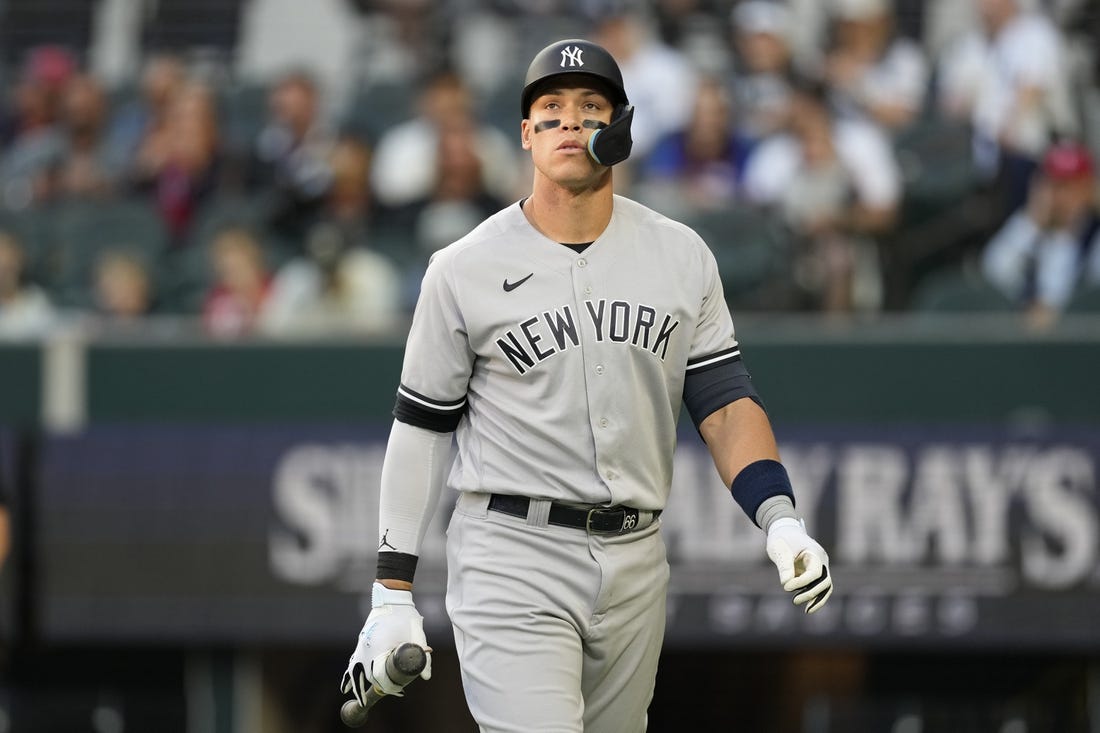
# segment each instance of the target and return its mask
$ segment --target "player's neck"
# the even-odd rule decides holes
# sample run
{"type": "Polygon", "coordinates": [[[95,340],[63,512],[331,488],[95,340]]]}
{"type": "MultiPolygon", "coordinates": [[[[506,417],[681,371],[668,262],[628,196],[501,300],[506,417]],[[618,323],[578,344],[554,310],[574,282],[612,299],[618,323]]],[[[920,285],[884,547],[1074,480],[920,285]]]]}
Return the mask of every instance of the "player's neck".
{"type": "Polygon", "coordinates": [[[606,228],[611,218],[613,207],[613,191],[610,174],[598,186],[578,191],[572,191],[548,180],[536,178],[532,195],[524,203],[523,210],[529,222],[544,235],[557,242],[590,242],[598,238],[606,228]]]}

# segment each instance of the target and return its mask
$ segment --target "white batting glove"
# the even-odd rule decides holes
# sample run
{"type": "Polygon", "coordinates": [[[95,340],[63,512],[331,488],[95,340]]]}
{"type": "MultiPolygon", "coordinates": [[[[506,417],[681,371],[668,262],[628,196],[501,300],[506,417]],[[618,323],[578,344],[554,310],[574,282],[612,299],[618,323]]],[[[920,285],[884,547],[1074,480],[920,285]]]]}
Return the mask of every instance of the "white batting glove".
{"type": "Polygon", "coordinates": [[[389,589],[375,581],[372,591],[372,609],[360,633],[356,648],[349,660],[348,667],[343,676],[340,690],[344,693],[352,693],[361,705],[365,705],[365,694],[372,685],[387,695],[401,695],[403,687],[389,679],[385,669],[387,655],[402,643],[411,642],[423,647],[427,653],[427,663],[420,677],[427,681],[431,676],[431,655],[423,629],[423,617],[416,611],[410,591],[389,589]]]}
{"type": "Polygon", "coordinates": [[[808,535],[803,522],[789,517],[783,517],[772,522],[768,529],[766,547],[768,556],[777,567],[781,584],[786,591],[795,593],[793,600],[796,605],[806,604],[805,613],[812,613],[823,606],[832,593],[833,582],[828,570],[829,558],[822,546],[808,535]]]}

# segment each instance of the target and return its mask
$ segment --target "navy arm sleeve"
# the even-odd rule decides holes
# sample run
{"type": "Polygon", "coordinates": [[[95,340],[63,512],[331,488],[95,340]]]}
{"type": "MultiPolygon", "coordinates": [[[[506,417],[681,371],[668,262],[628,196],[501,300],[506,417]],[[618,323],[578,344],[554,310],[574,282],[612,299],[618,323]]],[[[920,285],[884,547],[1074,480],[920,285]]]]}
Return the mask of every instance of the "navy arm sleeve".
{"type": "Polygon", "coordinates": [[[741,358],[739,347],[735,346],[723,351],[694,359],[688,361],[683,393],[683,400],[697,430],[701,424],[710,414],[739,399],[750,398],[764,409],[763,404],[753,384],[750,376],[741,358]]]}

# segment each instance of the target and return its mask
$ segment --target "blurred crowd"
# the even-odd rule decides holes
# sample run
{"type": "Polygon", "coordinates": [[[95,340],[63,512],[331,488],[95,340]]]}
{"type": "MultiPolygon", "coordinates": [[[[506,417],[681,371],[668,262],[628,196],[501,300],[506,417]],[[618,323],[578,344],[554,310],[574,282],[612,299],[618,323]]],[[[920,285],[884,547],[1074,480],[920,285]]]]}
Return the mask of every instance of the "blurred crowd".
{"type": "Polygon", "coordinates": [[[539,47],[559,37],[586,37],[604,45],[618,58],[635,113],[633,156],[616,171],[616,189],[696,228],[714,249],[730,304],[736,310],[854,313],[890,311],[1017,311],[1040,329],[1068,310],[1100,310],[1100,222],[1094,158],[1100,144],[1100,11],[1081,0],[505,0],[351,1],[361,39],[340,78],[304,63],[265,79],[247,78],[180,48],[147,48],[131,79],[109,83],[91,71],[83,48],[49,42],[29,48],[4,74],[0,114],[0,336],[36,336],[72,316],[138,329],[156,315],[193,316],[216,338],[388,330],[408,319],[428,256],[528,193],[531,163],[519,148],[519,98],[525,64],[539,47]]]}

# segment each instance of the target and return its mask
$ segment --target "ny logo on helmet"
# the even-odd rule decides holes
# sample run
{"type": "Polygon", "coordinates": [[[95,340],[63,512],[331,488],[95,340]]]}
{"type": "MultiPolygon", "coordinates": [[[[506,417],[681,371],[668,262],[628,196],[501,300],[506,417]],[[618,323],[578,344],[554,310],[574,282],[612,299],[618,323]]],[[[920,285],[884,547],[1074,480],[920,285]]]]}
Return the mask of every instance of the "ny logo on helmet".
{"type": "Polygon", "coordinates": [[[561,50],[561,61],[560,66],[564,68],[568,65],[570,67],[574,67],[578,66],[583,67],[584,63],[581,57],[584,49],[576,46],[567,46],[561,50]]]}

